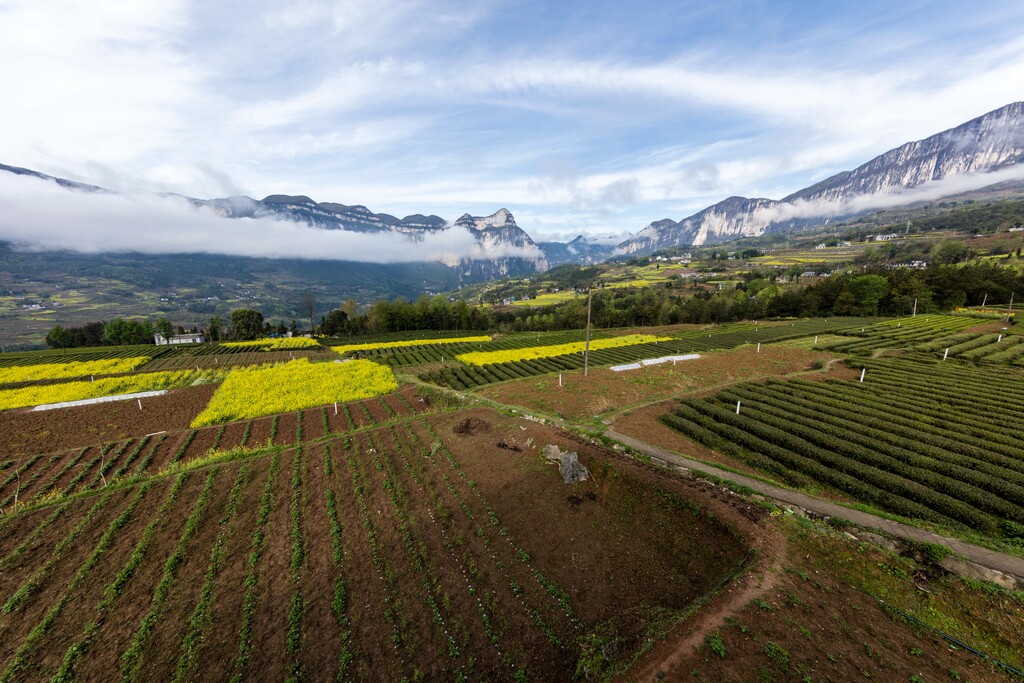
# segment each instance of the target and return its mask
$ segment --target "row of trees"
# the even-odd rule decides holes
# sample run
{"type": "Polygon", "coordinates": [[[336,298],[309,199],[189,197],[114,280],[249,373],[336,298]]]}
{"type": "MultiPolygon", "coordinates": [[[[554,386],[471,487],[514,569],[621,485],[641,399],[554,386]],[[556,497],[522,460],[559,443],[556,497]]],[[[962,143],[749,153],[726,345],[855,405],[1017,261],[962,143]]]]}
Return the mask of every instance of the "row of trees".
{"type": "MultiPolygon", "coordinates": [[[[1024,291],[1024,278],[1013,268],[989,262],[938,266],[919,269],[867,266],[859,273],[835,274],[812,285],[783,289],[754,272],[742,283],[713,292],[702,288],[692,293],[672,286],[593,290],[591,320],[598,327],[629,327],[687,323],[715,323],[772,317],[799,317],[845,315],[906,315],[915,308],[921,313],[953,309],[957,307],[1009,301],[1012,293],[1024,291]]],[[[402,298],[379,301],[362,310],[351,299],[322,318],[316,332],[330,336],[352,336],[414,330],[480,330],[539,331],[583,328],[587,319],[587,300],[583,297],[545,308],[494,308],[472,307],[462,300],[452,302],[442,296],[423,296],[412,303],[402,298]]],[[[66,328],[55,326],[46,339],[51,349],[112,344],[152,344],[154,331],[169,337],[175,331],[166,317],[155,321],[116,320],[66,328]]],[[[298,333],[298,325],[270,324],[257,309],[233,310],[229,322],[214,316],[205,331],[211,341],[254,339],[273,334],[298,333]]]]}
{"type": "MultiPolygon", "coordinates": [[[[1013,292],[1024,292],[1024,278],[1013,268],[989,263],[942,265],[918,269],[868,266],[860,272],[835,274],[812,285],[784,289],[755,273],[746,282],[714,292],[703,289],[688,293],[677,287],[595,289],[592,296],[591,319],[598,327],[625,327],[688,323],[717,323],[747,319],[844,315],[907,315],[916,307],[919,313],[949,310],[958,307],[1008,301],[1013,292]]],[[[463,301],[450,302],[442,296],[431,298],[423,296],[412,303],[401,298],[389,301],[382,300],[359,312],[352,301],[322,318],[318,331],[329,336],[435,329],[532,331],[577,329],[585,325],[588,305],[584,297],[544,308],[492,308],[470,307],[463,301]]]]}
{"type": "MultiPolygon", "coordinates": [[[[155,321],[120,319],[87,323],[79,327],[55,325],[46,336],[46,343],[50,348],[61,349],[110,345],[132,345],[155,344],[155,333],[169,338],[176,334],[185,334],[189,331],[182,326],[176,326],[165,316],[155,321]]],[[[275,334],[298,333],[298,327],[294,319],[289,327],[281,323],[275,325],[265,320],[261,312],[250,309],[240,309],[232,312],[229,325],[219,315],[209,319],[208,326],[201,330],[196,326],[191,327],[191,333],[203,332],[207,340],[214,341],[239,340],[251,340],[275,334]]]]}
{"type": "MultiPolygon", "coordinates": [[[[166,337],[187,332],[183,326],[175,326],[164,316],[155,321],[119,319],[87,323],[79,327],[55,325],[47,334],[46,343],[51,348],[69,348],[111,345],[154,344],[154,334],[158,333],[166,337]]],[[[191,332],[198,332],[197,328],[193,327],[191,332]]]]}

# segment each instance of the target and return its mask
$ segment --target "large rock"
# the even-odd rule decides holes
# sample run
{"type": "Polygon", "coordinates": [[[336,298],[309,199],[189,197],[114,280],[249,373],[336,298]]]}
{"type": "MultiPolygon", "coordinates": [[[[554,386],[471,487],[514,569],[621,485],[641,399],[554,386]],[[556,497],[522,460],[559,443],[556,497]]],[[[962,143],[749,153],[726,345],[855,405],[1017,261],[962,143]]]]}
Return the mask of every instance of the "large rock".
{"type": "Polygon", "coordinates": [[[586,467],[579,461],[578,454],[574,452],[564,452],[556,445],[552,444],[544,447],[543,452],[544,456],[550,461],[558,463],[559,471],[565,483],[575,483],[586,480],[590,478],[590,474],[586,467]]]}

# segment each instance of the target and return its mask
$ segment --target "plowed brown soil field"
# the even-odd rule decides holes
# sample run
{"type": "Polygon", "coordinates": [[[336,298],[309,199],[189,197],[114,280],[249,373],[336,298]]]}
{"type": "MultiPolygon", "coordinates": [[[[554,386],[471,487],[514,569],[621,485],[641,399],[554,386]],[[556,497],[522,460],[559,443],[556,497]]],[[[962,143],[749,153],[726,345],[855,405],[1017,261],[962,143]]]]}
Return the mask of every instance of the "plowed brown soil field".
{"type": "MultiPolygon", "coordinates": [[[[714,500],[699,485],[677,480],[552,428],[479,409],[397,422],[127,486],[102,487],[52,506],[7,516],[0,521],[0,594],[1,612],[0,680],[47,680],[63,668],[81,681],[126,676],[140,680],[252,678],[333,678],[339,673],[358,679],[438,678],[565,680],[573,677],[581,658],[594,673],[625,663],[647,646],[652,635],[734,571],[747,556],[745,538],[765,511],[737,499],[714,500]],[[576,451],[593,476],[587,481],[568,486],[538,452],[547,443],[576,451]],[[458,429],[467,419],[480,428],[458,429]]],[[[190,443],[212,440],[220,428],[207,428],[190,443]]],[[[126,441],[121,458],[138,444],[126,441]]]]}

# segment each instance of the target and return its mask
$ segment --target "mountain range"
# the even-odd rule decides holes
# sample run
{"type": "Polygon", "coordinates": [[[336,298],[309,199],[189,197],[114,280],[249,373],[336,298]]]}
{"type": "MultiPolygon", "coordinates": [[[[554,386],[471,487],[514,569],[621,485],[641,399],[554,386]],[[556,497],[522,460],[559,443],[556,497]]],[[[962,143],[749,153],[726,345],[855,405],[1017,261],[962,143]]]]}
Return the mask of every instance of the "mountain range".
{"type": "MultiPolygon", "coordinates": [[[[242,196],[212,199],[186,198],[189,202],[233,219],[270,217],[304,224],[313,229],[395,234],[414,241],[461,227],[474,237],[476,249],[469,255],[453,254],[439,260],[456,273],[456,280],[462,284],[543,270],[564,263],[590,264],[618,255],[645,255],[664,248],[724,242],[743,237],[808,228],[873,209],[917,201],[925,188],[931,200],[963,191],[965,181],[978,187],[1007,181],[1006,170],[1022,181],[1024,166],[1024,102],[1016,102],[924,139],[899,146],[850,171],[841,172],[779,200],[733,196],[677,222],[669,218],[655,221],[617,246],[591,241],[581,235],[570,242],[536,242],[516,222],[511,212],[503,208],[488,216],[463,215],[451,222],[437,215],[412,214],[402,218],[372,211],[365,206],[315,201],[307,196],[271,195],[260,200],[242,196]]],[[[46,175],[32,170],[0,164],[0,170],[52,181],[72,191],[107,192],[102,188],[46,175]]]]}
{"type": "MultiPolygon", "coordinates": [[[[896,205],[904,198],[908,204],[916,198],[912,189],[935,184],[932,199],[944,196],[940,181],[975,177],[981,188],[986,184],[985,175],[1015,166],[1024,160],[1024,102],[1015,102],[925,139],[907,143],[882,154],[850,171],[841,172],[779,200],[761,198],[731,197],[677,222],[670,219],[655,221],[616,248],[616,254],[647,254],[667,247],[722,242],[743,237],[803,228],[854,215],[868,209],[896,205]]],[[[953,195],[964,188],[961,184],[954,188],[951,183],[944,195],[953,195]]]]}

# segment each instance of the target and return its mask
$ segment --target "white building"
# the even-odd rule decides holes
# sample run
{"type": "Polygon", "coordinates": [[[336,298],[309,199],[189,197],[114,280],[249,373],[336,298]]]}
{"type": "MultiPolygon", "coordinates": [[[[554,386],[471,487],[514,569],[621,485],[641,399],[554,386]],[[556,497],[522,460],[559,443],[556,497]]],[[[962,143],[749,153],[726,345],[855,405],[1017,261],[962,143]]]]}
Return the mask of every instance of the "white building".
{"type": "Polygon", "coordinates": [[[175,335],[171,336],[169,339],[158,333],[154,335],[155,345],[161,345],[180,344],[203,343],[205,339],[202,333],[175,335]]]}

